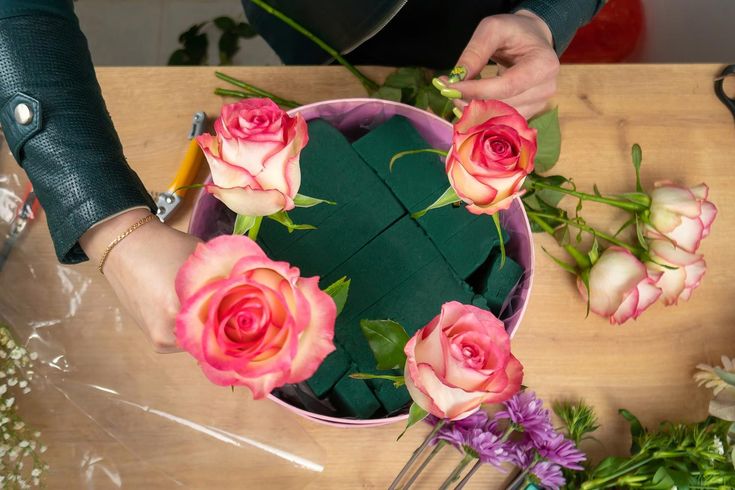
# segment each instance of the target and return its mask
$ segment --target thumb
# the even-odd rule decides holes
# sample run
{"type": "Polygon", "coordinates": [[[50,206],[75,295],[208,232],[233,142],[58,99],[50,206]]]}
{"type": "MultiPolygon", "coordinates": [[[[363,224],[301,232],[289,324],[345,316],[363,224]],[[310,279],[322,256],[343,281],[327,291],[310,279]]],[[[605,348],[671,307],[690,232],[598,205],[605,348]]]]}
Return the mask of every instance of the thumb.
{"type": "Polygon", "coordinates": [[[493,17],[487,17],[479,23],[472,36],[457,62],[456,67],[450,75],[450,82],[455,82],[475,78],[488,63],[491,57],[500,46],[502,37],[498,33],[500,27],[493,17]]]}

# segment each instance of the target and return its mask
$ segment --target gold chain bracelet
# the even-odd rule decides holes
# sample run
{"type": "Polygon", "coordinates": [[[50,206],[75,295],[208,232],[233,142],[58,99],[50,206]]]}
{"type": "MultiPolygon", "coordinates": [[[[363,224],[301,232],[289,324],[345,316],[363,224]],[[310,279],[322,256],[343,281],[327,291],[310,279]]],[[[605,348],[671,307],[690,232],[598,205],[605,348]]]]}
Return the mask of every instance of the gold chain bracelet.
{"type": "Polygon", "coordinates": [[[149,222],[153,220],[156,216],[152,214],[149,214],[132,225],[124,232],[116,237],[107,247],[102,256],[99,262],[98,267],[99,272],[104,276],[103,268],[109,254],[113,248],[117,245],[125,238],[139,228],[149,222]]]}

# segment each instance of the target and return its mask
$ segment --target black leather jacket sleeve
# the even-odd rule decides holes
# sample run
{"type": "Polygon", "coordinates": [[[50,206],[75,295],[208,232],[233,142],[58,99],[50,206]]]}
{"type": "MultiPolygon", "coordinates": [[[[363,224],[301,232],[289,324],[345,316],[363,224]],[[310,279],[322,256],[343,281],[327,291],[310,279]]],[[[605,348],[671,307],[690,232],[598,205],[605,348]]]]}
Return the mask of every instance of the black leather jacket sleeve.
{"type": "Polygon", "coordinates": [[[79,237],[94,224],[107,217],[136,206],[147,206],[154,212],[155,205],[137,175],[127,164],[119,139],[107,110],[98,84],[85,38],[80,30],[71,0],[0,0],[0,120],[6,140],[16,160],[26,172],[44,209],[58,258],[63,263],[76,263],[87,259],[78,242],[79,237]]]}

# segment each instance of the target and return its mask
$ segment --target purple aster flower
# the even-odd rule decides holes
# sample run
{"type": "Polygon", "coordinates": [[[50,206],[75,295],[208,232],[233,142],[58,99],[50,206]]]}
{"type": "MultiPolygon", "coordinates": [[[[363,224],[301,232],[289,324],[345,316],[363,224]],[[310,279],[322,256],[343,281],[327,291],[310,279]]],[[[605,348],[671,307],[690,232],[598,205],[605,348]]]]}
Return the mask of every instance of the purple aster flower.
{"type": "Polygon", "coordinates": [[[586,460],[585,454],[578,450],[573,442],[562,435],[557,433],[554,437],[546,440],[537,445],[538,453],[546,460],[569,469],[576,470],[582,470],[583,468],[579,463],[586,460]]]}
{"type": "Polygon", "coordinates": [[[458,421],[454,422],[455,426],[463,430],[469,430],[477,428],[481,428],[485,426],[488,422],[489,417],[488,417],[487,413],[482,410],[478,410],[478,411],[467,417],[458,421]]]}
{"type": "Polygon", "coordinates": [[[531,479],[539,486],[548,490],[559,490],[566,482],[562,474],[561,468],[557,465],[546,461],[541,461],[533,466],[530,471],[531,479]]]}
{"type": "Polygon", "coordinates": [[[431,444],[435,444],[442,440],[447,442],[461,451],[464,451],[463,446],[466,441],[466,432],[453,424],[447,424],[439,429],[431,444]]]}
{"type": "Polygon", "coordinates": [[[514,465],[523,470],[528,469],[533,462],[536,451],[532,443],[527,440],[521,440],[519,441],[509,441],[507,446],[508,460],[514,465]]]}
{"type": "Polygon", "coordinates": [[[531,391],[526,390],[515,395],[510,399],[504,403],[504,410],[497,412],[495,416],[496,420],[508,419],[515,429],[526,433],[531,440],[535,443],[541,442],[551,437],[555,434],[551,423],[549,411],[543,408],[543,402],[537,398],[535,394],[531,391]]]}
{"type": "Polygon", "coordinates": [[[491,464],[499,469],[501,464],[509,460],[509,455],[506,447],[508,443],[504,441],[496,434],[485,430],[481,428],[475,428],[465,432],[465,449],[470,450],[475,453],[480,461],[491,464]]]}

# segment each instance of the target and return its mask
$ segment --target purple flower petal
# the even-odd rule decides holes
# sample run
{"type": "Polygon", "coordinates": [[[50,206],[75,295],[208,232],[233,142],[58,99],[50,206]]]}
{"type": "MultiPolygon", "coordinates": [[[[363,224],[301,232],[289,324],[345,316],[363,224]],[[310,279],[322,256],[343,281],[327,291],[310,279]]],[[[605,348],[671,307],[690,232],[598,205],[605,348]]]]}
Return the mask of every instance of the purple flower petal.
{"type": "Polygon", "coordinates": [[[508,443],[504,441],[496,434],[480,428],[476,428],[466,432],[466,447],[472,450],[483,463],[488,463],[500,468],[500,465],[510,459],[507,448],[508,443]]]}
{"type": "Polygon", "coordinates": [[[538,453],[546,460],[572,470],[582,470],[583,468],[579,463],[586,460],[585,454],[578,450],[573,442],[567,439],[561,434],[557,434],[552,438],[550,438],[537,445],[538,453]]]}
{"type": "Polygon", "coordinates": [[[551,423],[549,411],[543,408],[543,403],[532,391],[526,390],[515,395],[510,399],[504,403],[504,409],[496,413],[495,420],[502,420],[507,419],[516,429],[525,433],[536,444],[540,443],[552,437],[555,433],[551,423]]]}
{"type": "Polygon", "coordinates": [[[546,461],[542,461],[534,465],[530,470],[531,478],[537,485],[548,490],[559,490],[566,482],[563,476],[561,469],[558,465],[546,461]]]}

